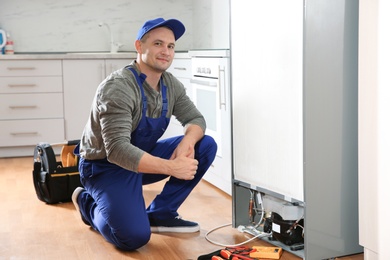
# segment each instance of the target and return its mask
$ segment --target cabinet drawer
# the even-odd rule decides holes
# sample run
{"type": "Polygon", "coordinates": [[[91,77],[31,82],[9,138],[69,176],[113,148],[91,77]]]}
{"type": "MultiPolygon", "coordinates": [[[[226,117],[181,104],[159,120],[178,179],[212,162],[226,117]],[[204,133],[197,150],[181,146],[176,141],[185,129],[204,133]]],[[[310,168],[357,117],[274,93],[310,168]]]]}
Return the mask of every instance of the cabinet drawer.
{"type": "Polygon", "coordinates": [[[27,119],[58,118],[63,118],[63,100],[62,93],[44,93],[40,94],[6,94],[0,95],[0,120],[19,119],[27,119]]]}
{"type": "Polygon", "coordinates": [[[167,70],[170,72],[176,77],[181,78],[179,77],[186,78],[191,78],[191,60],[189,59],[174,59],[169,69],[167,70]]]}
{"type": "Polygon", "coordinates": [[[105,63],[106,75],[108,75],[117,70],[122,68],[126,66],[130,63],[129,60],[130,59],[108,59],[104,61],[106,62],[105,63]]]}
{"type": "Polygon", "coordinates": [[[35,145],[40,142],[46,142],[53,143],[60,142],[64,140],[64,119],[43,119],[41,120],[18,120],[0,121],[0,147],[22,146],[35,145]]]}
{"type": "Polygon", "coordinates": [[[62,75],[62,66],[61,60],[0,60],[0,76],[58,76],[62,75]]]}
{"type": "Polygon", "coordinates": [[[0,94],[9,93],[29,93],[50,92],[62,92],[62,76],[52,76],[50,77],[0,77],[0,94]]]}

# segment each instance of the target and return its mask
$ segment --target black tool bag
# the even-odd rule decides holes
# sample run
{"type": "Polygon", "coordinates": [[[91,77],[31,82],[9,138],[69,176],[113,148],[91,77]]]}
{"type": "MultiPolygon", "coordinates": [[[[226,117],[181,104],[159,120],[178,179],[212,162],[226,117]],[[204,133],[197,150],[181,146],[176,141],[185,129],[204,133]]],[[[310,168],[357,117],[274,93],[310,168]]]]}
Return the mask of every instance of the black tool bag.
{"type": "Polygon", "coordinates": [[[82,186],[80,182],[80,175],[78,169],[78,157],[73,154],[73,150],[79,142],[79,140],[74,140],[66,143],[56,144],[50,144],[42,142],[36,145],[34,152],[33,180],[34,186],[38,199],[47,203],[52,204],[71,201],[72,194],[75,188],[82,186]],[[60,154],[61,159],[58,162],[52,146],[58,146],[62,145],[61,156],[60,154]]]}

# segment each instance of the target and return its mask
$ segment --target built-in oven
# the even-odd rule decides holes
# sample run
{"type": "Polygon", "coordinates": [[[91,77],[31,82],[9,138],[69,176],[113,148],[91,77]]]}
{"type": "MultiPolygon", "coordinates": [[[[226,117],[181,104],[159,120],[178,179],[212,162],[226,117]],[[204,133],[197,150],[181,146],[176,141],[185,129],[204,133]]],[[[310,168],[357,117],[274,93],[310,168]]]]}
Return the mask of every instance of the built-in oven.
{"type": "Polygon", "coordinates": [[[226,70],[226,64],[223,64],[225,61],[218,58],[192,58],[192,65],[193,71],[191,81],[193,100],[199,110],[201,111],[205,118],[207,123],[207,128],[206,133],[214,138],[218,145],[218,155],[222,157],[222,132],[221,134],[222,125],[221,114],[222,110],[226,110],[226,84],[225,80],[226,70]]]}
{"type": "Polygon", "coordinates": [[[190,52],[191,58],[192,76],[191,76],[192,100],[205,118],[207,126],[206,130],[206,134],[212,136],[218,145],[217,156],[209,171],[205,176],[205,179],[214,184],[229,194],[231,193],[231,118],[230,91],[230,68],[229,53],[226,51],[204,51],[190,52]]]}

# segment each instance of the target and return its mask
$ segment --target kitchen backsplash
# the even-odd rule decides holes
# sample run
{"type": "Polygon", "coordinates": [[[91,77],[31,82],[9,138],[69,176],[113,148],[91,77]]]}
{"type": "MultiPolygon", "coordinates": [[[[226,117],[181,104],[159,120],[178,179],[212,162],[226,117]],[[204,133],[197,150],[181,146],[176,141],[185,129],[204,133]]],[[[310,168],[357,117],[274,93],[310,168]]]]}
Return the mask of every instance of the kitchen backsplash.
{"type": "Polygon", "coordinates": [[[10,32],[11,36],[14,41],[14,49],[16,53],[25,52],[98,52],[110,50],[110,33],[106,26],[99,27],[99,23],[107,23],[110,27],[115,41],[123,44],[119,51],[134,51],[134,41],[138,30],[146,20],[158,17],[179,19],[186,25],[186,34],[176,44],[176,50],[203,49],[229,49],[229,0],[163,0],[159,1],[151,0],[115,0],[107,1],[85,0],[69,0],[65,1],[51,0],[1,0],[0,7],[0,27],[10,32]]]}

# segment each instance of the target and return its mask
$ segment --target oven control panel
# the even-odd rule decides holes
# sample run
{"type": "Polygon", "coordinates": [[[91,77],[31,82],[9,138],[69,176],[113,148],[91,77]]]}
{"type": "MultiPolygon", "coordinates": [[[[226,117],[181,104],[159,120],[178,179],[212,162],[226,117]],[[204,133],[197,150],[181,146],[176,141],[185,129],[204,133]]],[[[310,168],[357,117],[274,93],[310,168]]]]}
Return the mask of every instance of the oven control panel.
{"type": "Polygon", "coordinates": [[[197,67],[196,69],[196,73],[199,74],[204,74],[211,75],[211,68],[209,67],[197,67]]]}
{"type": "Polygon", "coordinates": [[[200,57],[196,57],[198,58],[192,58],[192,73],[193,77],[201,77],[214,78],[218,78],[219,76],[219,70],[220,58],[200,57]]]}

